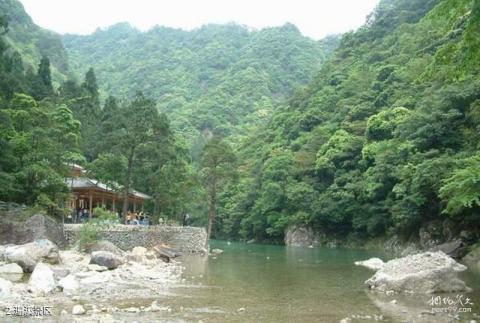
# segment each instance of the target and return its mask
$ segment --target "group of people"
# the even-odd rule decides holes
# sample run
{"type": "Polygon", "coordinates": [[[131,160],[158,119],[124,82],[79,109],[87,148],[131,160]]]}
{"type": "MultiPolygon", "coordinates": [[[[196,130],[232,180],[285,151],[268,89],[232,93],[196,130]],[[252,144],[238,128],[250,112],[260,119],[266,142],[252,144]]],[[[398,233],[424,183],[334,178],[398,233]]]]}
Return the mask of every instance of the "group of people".
{"type": "Polygon", "coordinates": [[[126,216],[127,224],[136,225],[148,225],[149,223],[148,217],[146,215],[143,211],[138,213],[136,212],[132,212],[128,211],[126,216]]]}
{"type": "Polygon", "coordinates": [[[89,210],[86,208],[80,208],[76,213],[74,212],[73,211],[74,215],[73,221],[74,223],[85,222],[89,219],[90,215],[89,210]]]}

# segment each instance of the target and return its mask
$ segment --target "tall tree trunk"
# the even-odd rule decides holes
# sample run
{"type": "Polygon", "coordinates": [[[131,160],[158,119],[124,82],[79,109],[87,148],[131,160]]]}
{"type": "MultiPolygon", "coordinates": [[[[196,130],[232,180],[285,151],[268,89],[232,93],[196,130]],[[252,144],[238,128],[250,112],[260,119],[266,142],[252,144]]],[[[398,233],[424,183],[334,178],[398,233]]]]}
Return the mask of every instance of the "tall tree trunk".
{"type": "Polygon", "coordinates": [[[133,159],[135,150],[132,147],[130,154],[128,158],[127,170],[124,183],[123,202],[123,215],[124,223],[127,224],[127,215],[129,202],[128,201],[128,196],[130,187],[131,173],[132,175],[133,159]]]}
{"type": "Polygon", "coordinates": [[[209,215],[207,231],[207,239],[206,243],[208,248],[208,246],[209,240],[211,236],[212,229],[216,216],[216,178],[213,178],[212,187],[209,206],[209,215]]]}
{"type": "Polygon", "coordinates": [[[156,216],[157,216],[158,210],[158,201],[157,197],[154,197],[153,202],[154,200],[154,204],[153,215],[156,216]]]}

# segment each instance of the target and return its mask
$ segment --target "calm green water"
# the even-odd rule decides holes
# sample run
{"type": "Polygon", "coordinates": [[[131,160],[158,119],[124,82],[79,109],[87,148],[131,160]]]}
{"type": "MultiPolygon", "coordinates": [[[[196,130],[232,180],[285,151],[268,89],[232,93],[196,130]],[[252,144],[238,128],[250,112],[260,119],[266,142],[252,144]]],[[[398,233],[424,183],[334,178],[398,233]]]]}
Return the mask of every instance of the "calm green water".
{"type": "MultiPolygon", "coordinates": [[[[386,322],[439,322],[452,320],[446,314],[417,316],[423,312],[430,311],[432,307],[427,304],[431,296],[383,296],[367,291],[362,283],[374,273],[365,268],[354,266],[353,261],[377,257],[388,259],[387,255],[378,252],[362,250],[317,248],[313,249],[277,246],[230,243],[215,241],[211,247],[224,249],[224,253],[214,258],[189,257],[183,260],[186,268],[184,275],[186,285],[175,290],[176,297],[167,298],[164,302],[173,308],[172,319],[176,318],[189,321],[218,322],[338,322],[343,318],[353,315],[364,317],[353,322],[363,322],[374,321],[374,317],[382,315],[386,322]],[[389,303],[394,299],[398,302],[395,304],[389,303]]],[[[478,293],[470,293],[473,302],[472,313],[460,315],[460,321],[469,321],[478,310],[477,304],[480,300],[478,293]]],[[[464,277],[474,289],[480,290],[480,283],[477,274],[469,273],[464,277]]]]}

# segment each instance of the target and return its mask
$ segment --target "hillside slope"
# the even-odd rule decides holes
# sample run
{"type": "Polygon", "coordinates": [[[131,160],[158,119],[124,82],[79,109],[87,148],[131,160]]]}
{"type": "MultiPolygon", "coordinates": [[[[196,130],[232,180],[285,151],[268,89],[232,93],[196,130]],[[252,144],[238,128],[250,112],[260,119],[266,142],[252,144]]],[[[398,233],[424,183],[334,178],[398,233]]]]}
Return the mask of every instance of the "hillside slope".
{"type": "Polygon", "coordinates": [[[310,84],[291,98],[288,106],[275,113],[266,130],[257,131],[244,141],[239,153],[242,163],[238,170],[242,180],[223,191],[221,214],[223,218],[217,226],[218,236],[277,240],[282,239],[286,228],[296,224],[306,224],[324,233],[338,237],[352,236],[363,239],[388,234],[418,237],[418,228],[429,223],[437,223],[440,241],[451,238],[463,229],[479,233],[480,145],[479,127],[480,121],[480,0],[382,0],[364,27],[356,32],[344,35],[339,47],[310,84]]]}
{"type": "Polygon", "coordinates": [[[22,4],[16,0],[0,0],[0,15],[6,15],[9,26],[9,31],[5,37],[12,49],[20,53],[27,68],[30,68],[35,71],[39,63],[42,56],[48,56],[52,65],[52,75],[53,79],[57,84],[65,80],[68,73],[68,58],[67,53],[63,45],[61,37],[57,34],[37,26],[26,12],[22,4]]]}
{"type": "Polygon", "coordinates": [[[190,32],[166,27],[156,27],[147,32],[140,32],[124,22],[88,36],[65,35],[63,39],[71,60],[71,65],[77,74],[84,73],[85,66],[94,66],[101,90],[120,97],[129,97],[139,90],[157,99],[161,109],[167,113],[176,128],[182,130],[185,135],[192,138],[200,131],[206,130],[225,135],[249,131],[243,127],[269,117],[274,106],[297,87],[306,84],[318,71],[325,58],[324,51],[329,51],[336,43],[331,41],[324,45],[302,36],[294,25],[288,24],[281,27],[250,31],[245,27],[233,24],[223,25],[208,25],[190,32]]]}

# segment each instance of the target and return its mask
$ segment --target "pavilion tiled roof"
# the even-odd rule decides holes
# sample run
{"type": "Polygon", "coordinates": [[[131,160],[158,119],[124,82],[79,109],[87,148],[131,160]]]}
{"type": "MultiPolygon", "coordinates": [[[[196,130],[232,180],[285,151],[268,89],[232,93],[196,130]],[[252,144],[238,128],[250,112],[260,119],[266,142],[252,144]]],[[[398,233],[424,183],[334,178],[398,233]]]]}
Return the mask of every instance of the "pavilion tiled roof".
{"type": "MultiPolygon", "coordinates": [[[[89,178],[83,177],[79,177],[75,178],[66,178],[66,184],[72,189],[81,189],[96,188],[106,192],[117,193],[113,188],[97,180],[89,178]]],[[[132,189],[129,192],[129,194],[142,199],[151,199],[151,196],[138,191],[132,189]]]]}

